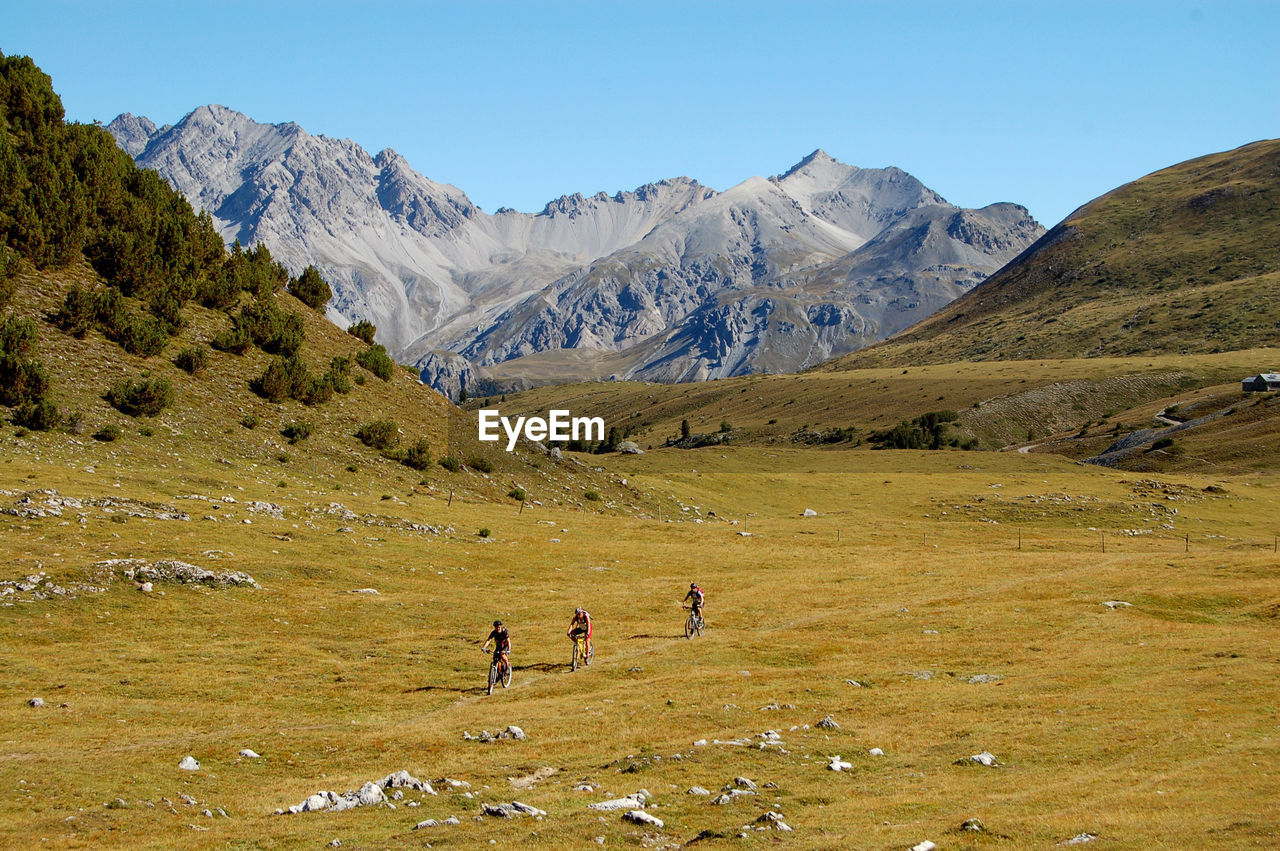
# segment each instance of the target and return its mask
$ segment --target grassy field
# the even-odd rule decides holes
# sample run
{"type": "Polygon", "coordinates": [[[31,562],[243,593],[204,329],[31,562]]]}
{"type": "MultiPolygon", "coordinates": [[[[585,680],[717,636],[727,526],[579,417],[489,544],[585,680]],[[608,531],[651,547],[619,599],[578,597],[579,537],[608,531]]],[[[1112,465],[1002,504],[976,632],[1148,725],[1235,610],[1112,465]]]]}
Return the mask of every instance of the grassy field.
{"type": "Polygon", "coordinates": [[[97,561],[113,557],[178,558],[212,569],[248,571],[261,590],[160,585],[148,595],[127,581],[65,600],[4,596],[0,770],[0,846],[319,847],[338,837],[345,847],[540,845],[547,847],[656,846],[704,837],[697,847],[908,847],[929,838],[943,847],[1043,847],[1089,832],[1115,847],[1275,847],[1279,752],[1277,486],[1271,477],[1148,476],[1084,467],[1041,454],[829,451],[754,446],[606,458],[598,475],[644,495],[665,493],[663,520],[584,505],[517,505],[429,492],[383,500],[374,486],[329,497],[325,481],[289,490],[236,482],[234,470],[202,486],[209,495],[236,494],[217,509],[188,499],[191,472],[168,479],[124,456],[92,473],[53,457],[53,438],[17,452],[7,439],[3,489],[55,488],[68,497],[158,500],[190,513],[191,521],[147,519],[89,506],[45,519],[0,515],[10,580],[43,570],[63,586],[88,580],[97,561]],[[342,792],[402,768],[421,778],[466,780],[473,793],[410,794],[395,807],[273,816],[322,788],[342,792]],[[511,690],[484,697],[486,658],[476,649],[496,616],[513,629],[515,681],[511,690]],[[596,664],[571,675],[564,632],[576,604],[590,608],[597,622],[596,664]],[[662,830],[637,828],[585,805],[646,788],[662,830]],[[708,590],[706,635],[685,641],[679,600],[693,579],[708,590]],[[716,793],[740,775],[756,781],[759,793],[720,807],[685,791],[696,784],[716,793]],[[516,799],[548,811],[545,819],[475,820],[481,805],[516,799]],[[741,830],[770,808],[783,814],[794,832],[741,830]],[[482,743],[462,737],[516,724],[528,739],[482,743]],[[282,519],[246,511],[246,499],[274,499],[282,519]],[[424,535],[393,524],[399,518],[455,531],[424,535]],[[417,821],[452,815],[462,824],[412,831],[417,821]],[[776,730],[782,745],[714,744],[759,737],[776,730]],[[336,499],[374,526],[326,512],[336,499]],[[989,750],[999,767],[953,764],[989,750]],[[958,832],[967,818],[981,818],[985,833],[958,832]],[[840,774],[825,767],[837,753],[853,766],[840,774]],[[186,754],[201,761],[198,773],[177,769],[186,754]],[[831,714],[839,729],[813,726],[831,714]]]}

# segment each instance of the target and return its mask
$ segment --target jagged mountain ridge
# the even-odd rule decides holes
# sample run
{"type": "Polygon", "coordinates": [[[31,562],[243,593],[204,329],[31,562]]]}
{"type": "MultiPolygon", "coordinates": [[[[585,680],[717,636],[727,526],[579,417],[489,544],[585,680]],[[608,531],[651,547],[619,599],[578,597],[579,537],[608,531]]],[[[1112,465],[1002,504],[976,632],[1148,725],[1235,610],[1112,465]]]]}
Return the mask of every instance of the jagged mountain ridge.
{"type": "Polygon", "coordinates": [[[487,367],[547,350],[591,348],[634,355],[616,375],[662,381],[700,380],[754,372],[793,372],[878,341],[918,321],[975,286],[1044,232],[1022,207],[1006,203],[969,211],[951,205],[898,169],[871,170],[842,165],[819,151],[780,178],[753,178],[675,216],[638,242],[554,283],[485,326],[477,326],[445,347],[487,367]],[[834,187],[819,194],[811,188],[823,184],[834,187]]]}
{"type": "Polygon", "coordinates": [[[750,179],[721,193],[684,177],[648,184],[628,193],[562,196],[536,214],[482,211],[457,187],[429,180],[389,148],[372,156],[353,142],[309,134],[296,124],[263,125],[225,107],[205,105],[168,127],[125,113],[107,127],[141,165],[158,170],[196,205],[209,211],[227,241],[264,242],[291,269],[314,263],[335,288],[329,316],[339,323],[369,317],[378,327],[378,337],[399,360],[424,366],[424,377],[445,392],[456,392],[456,383],[503,362],[504,375],[519,374],[520,358],[567,349],[599,353],[623,374],[669,381],[701,379],[756,371],[792,371],[867,345],[917,321],[984,279],[1043,232],[1024,209],[1011,204],[970,211],[955,207],[899,168],[857,169],[816,151],[779,177],[750,179]],[[446,353],[461,353],[471,365],[456,364],[446,353]]]}

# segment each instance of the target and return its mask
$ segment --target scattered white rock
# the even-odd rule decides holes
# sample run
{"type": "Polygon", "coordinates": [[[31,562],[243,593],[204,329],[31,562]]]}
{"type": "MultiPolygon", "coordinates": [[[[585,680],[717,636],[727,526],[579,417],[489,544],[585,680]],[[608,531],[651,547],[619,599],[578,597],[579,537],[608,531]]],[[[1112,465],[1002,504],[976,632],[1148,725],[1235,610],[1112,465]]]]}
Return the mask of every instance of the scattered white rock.
{"type": "Polygon", "coordinates": [[[956,764],[978,764],[989,767],[995,767],[999,764],[995,756],[985,751],[956,761],[956,764]]]}
{"type": "Polygon", "coordinates": [[[985,674],[978,674],[969,678],[967,682],[970,684],[984,684],[999,681],[1002,677],[998,675],[983,673],[985,674]]]}
{"type": "Polygon", "coordinates": [[[429,782],[417,779],[404,770],[400,770],[386,776],[375,784],[384,789],[411,789],[433,795],[437,794],[429,782]]]}
{"type": "Polygon", "coordinates": [[[33,697],[27,702],[30,707],[36,708],[40,708],[46,706],[45,702],[42,698],[38,697],[33,697]]]}
{"type": "Polygon", "coordinates": [[[688,789],[686,794],[702,796],[710,796],[711,792],[703,787],[697,786],[693,786],[688,789]]]}
{"type": "Polygon", "coordinates": [[[139,590],[145,593],[149,594],[153,592],[153,583],[149,581],[145,581],[139,586],[139,590]]]}
{"type": "Polygon", "coordinates": [[[959,829],[963,832],[983,832],[985,828],[982,822],[977,818],[970,818],[961,824],[959,829]]]}
{"type": "Polygon", "coordinates": [[[753,796],[757,794],[754,790],[736,789],[730,789],[709,801],[713,805],[723,805],[731,803],[740,797],[749,796],[753,796]]]}
{"type": "Polygon", "coordinates": [[[246,748],[239,751],[239,756],[250,759],[256,759],[260,758],[260,755],[251,749],[246,748]]]}
{"type": "Polygon", "coordinates": [[[817,517],[817,512],[810,508],[805,508],[802,516],[807,517],[817,517]]]}
{"type": "Polygon", "coordinates": [[[623,814],[622,818],[626,821],[636,824],[658,828],[664,828],[664,822],[656,817],[651,815],[640,809],[631,810],[623,814]]]}
{"type": "Polygon", "coordinates": [[[851,763],[843,761],[840,755],[836,755],[829,758],[830,759],[828,769],[836,772],[840,772],[853,767],[851,763]]]}
{"type": "Polygon", "coordinates": [[[482,804],[482,814],[488,816],[502,818],[512,818],[518,816],[529,816],[540,817],[545,816],[546,812],[536,808],[517,801],[513,801],[509,803],[495,804],[482,804]]]}
{"type": "Polygon", "coordinates": [[[331,791],[321,791],[310,796],[303,803],[276,812],[293,814],[324,810],[339,812],[362,806],[385,805],[390,808],[396,806],[388,800],[383,788],[410,788],[436,795],[429,783],[417,779],[402,770],[389,775],[377,781],[368,781],[357,790],[338,795],[331,791]]]}
{"type": "Polygon", "coordinates": [[[246,508],[251,512],[268,515],[275,519],[284,519],[283,507],[269,502],[250,501],[246,503],[246,508]]]}
{"type": "Polygon", "coordinates": [[[372,588],[360,588],[358,589],[353,589],[350,593],[358,594],[379,595],[379,590],[372,588]]]}
{"type": "Polygon", "coordinates": [[[925,840],[912,847],[911,851],[934,851],[937,847],[935,843],[929,840],[925,840]]]}
{"type": "Polygon", "coordinates": [[[523,740],[527,738],[525,732],[520,728],[516,726],[508,726],[505,730],[495,734],[483,729],[480,734],[473,736],[466,731],[463,734],[463,739],[469,741],[490,742],[507,739],[514,740],[523,740]]]}
{"type": "Polygon", "coordinates": [[[1097,835],[1089,833],[1082,833],[1058,844],[1063,845],[1075,845],[1084,844],[1095,840],[1099,838],[1097,835]]]}
{"type": "Polygon", "coordinates": [[[734,777],[734,785],[740,788],[751,790],[756,790],[758,787],[756,783],[748,778],[742,776],[734,777]]]}
{"type": "Polygon", "coordinates": [[[342,847],[342,843],[340,839],[336,838],[327,844],[327,847],[334,847],[332,848],[342,847]]]}
{"type": "Polygon", "coordinates": [[[816,723],[816,727],[824,729],[838,729],[841,727],[830,714],[816,723]]]}
{"type": "Polygon", "coordinates": [[[698,747],[706,746],[708,744],[708,740],[704,739],[700,739],[693,742],[693,746],[698,747]]]}
{"type": "Polygon", "coordinates": [[[775,811],[768,811],[756,819],[755,824],[763,826],[763,830],[770,828],[786,832],[791,832],[792,828],[787,825],[782,814],[775,811]]]}
{"type": "Polygon", "coordinates": [[[615,811],[620,810],[643,809],[647,801],[647,795],[637,793],[630,796],[596,803],[588,804],[588,809],[599,811],[615,811]]]}
{"type": "Polygon", "coordinates": [[[1132,604],[1124,601],[1114,600],[1109,601],[1103,601],[1101,605],[1105,606],[1114,610],[1114,609],[1126,607],[1131,607],[1132,604]]]}
{"type": "Polygon", "coordinates": [[[878,747],[873,747],[868,752],[870,756],[883,757],[885,754],[883,750],[878,747]]]}
{"type": "Polygon", "coordinates": [[[191,771],[196,771],[200,770],[200,763],[191,756],[187,755],[181,760],[178,767],[182,770],[191,771]]]}

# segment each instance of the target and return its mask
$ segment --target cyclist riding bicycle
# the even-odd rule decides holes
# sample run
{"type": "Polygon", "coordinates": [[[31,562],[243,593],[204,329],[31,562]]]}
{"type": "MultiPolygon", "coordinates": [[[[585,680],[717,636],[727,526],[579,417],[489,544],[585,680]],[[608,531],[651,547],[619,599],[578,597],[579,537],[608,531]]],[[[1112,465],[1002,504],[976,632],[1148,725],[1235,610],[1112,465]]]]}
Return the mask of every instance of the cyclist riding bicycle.
{"type": "Polygon", "coordinates": [[[692,600],[692,608],[693,614],[700,618],[702,617],[702,609],[705,595],[701,588],[695,582],[690,584],[690,589],[684,599],[685,602],[692,600]]]}
{"type": "Polygon", "coordinates": [[[591,616],[580,606],[576,610],[567,634],[570,638],[576,640],[580,635],[584,635],[586,639],[585,647],[587,658],[591,658],[592,650],[592,636],[593,626],[591,616]]]}
{"type": "Polygon", "coordinates": [[[482,646],[482,652],[486,652],[490,642],[494,643],[493,657],[495,661],[500,661],[504,665],[509,668],[510,637],[507,629],[500,620],[494,620],[493,629],[482,646]]]}

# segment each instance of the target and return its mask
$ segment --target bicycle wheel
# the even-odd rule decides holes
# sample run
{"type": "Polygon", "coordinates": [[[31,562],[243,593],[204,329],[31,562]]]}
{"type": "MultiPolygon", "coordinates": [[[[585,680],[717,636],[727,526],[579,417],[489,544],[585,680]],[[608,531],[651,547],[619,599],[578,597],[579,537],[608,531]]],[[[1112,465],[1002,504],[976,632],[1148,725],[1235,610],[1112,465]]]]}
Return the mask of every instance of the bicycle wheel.
{"type": "Polygon", "coordinates": [[[695,633],[696,627],[696,621],[694,615],[691,614],[686,621],[684,629],[686,638],[691,639],[695,633]]]}
{"type": "Polygon", "coordinates": [[[497,662],[492,662],[489,668],[487,691],[488,695],[492,695],[495,684],[499,678],[499,666],[497,662]]]}
{"type": "Polygon", "coordinates": [[[581,644],[580,640],[575,640],[573,644],[571,664],[571,670],[576,671],[579,664],[580,650],[581,644]]]}
{"type": "Polygon", "coordinates": [[[512,668],[509,663],[503,666],[503,669],[501,681],[503,689],[509,688],[512,680],[512,668]]]}
{"type": "Polygon", "coordinates": [[[586,651],[584,657],[585,664],[589,666],[591,665],[594,658],[594,643],[586,651]]]}

